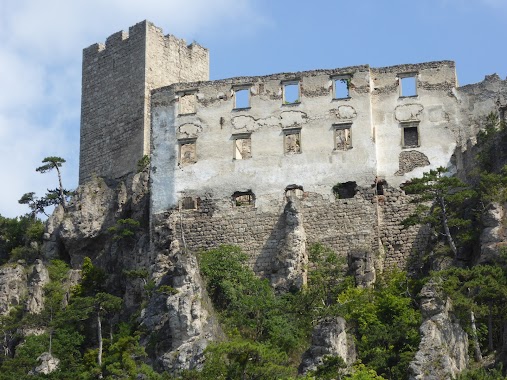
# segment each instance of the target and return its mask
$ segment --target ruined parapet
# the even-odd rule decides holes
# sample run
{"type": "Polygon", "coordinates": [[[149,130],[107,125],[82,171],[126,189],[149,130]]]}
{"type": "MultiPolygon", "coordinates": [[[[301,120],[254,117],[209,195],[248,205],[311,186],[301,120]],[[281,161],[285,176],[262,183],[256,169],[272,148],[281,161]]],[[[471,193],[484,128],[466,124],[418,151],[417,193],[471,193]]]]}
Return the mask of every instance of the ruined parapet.
{"type": "Polygon", "coordinates": [[[137,161],[144,155],[150,153],[150,95],[152,89],[168,85],[175,82],[205,80],[209,79],[209,62],[207,49],[195,44],[187,46],[185,41],[169,35],[165,37],[160,29],[145,20],[129,28],[129,32],[118,32],[108,37],[105,44],[95,44],[83,50],[81,125],[80,162],[79,182],[82,184],[89,180],[93,174],[108,178],[118,178],[135,171],[137,161]]]}
{"type": "MultiPolygon", "coordinates": [[[[493,114],[500,120],[507,121],[507,79],[503,80],[496,74],[486,75],[484,80],[478,83],[468,85],[458,88],[456,94],[459,100],[459,120],[461,125],[462,131],[459,141],[460,145],[456,152],[455,160],[459,175],[467,181],[469,173],[473,173],[477,163],[477,155],[481,149],[476,144],[479,131],[484,130],[488,122],[488,115],[493,114]]],[[[493,162],[490,163],[495,171],[503,166],[506,152],[502,141],[497,141],[498,154],[495,155],[493,162]]]]}

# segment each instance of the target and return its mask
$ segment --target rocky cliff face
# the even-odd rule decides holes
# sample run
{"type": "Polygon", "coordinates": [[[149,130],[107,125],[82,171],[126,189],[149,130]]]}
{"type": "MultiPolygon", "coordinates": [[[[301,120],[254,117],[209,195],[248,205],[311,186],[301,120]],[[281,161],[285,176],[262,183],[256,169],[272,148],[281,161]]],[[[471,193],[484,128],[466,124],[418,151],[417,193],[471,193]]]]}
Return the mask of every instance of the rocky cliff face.
{"type": "Polygon", "coordinates": [[[323,364],[325,356],[340,356],[348,366],[355,362],[357,354],[355,349],[354,338],[347,334],[346,327],[346,321],[341,317],[325,319],[315,327],[312,333],[312,340],[310,348],[303,354],[301,364],[298,371],[302,374],[306,374],[309,371],[315,370],[319,365],[323,364]]]}
{"type": "Polygon", "coordinates": [[[204,357],[204,350],[210,341],[219,339],[222,335],[199,272],[199,268],[196,256],[179,245],[178,240],[170,240],[177,220],[170,216],[157,220],[154,226],[155,230],[153,248],[156,259],[152,276],[161,291],[151,298],[147,308],[143,310],[142,323],[151,333],[152,344],[157,361],[157,366],[171,373],[176,373],[184,369],[198,368],[202,365],[204,357]]]}
{"type": "Polygon", "coordinates": [[[421,294],[421,310],[424,320],[420,328],[421,338],[419,349],[409,367],[410,380],[434,380],[451,379],[465,369],[468,363],[468,337],[452,313],[452,306],[450,300],[443,293],[437,282],[431,281],[423,287],[421,294]]]}
{"type": "Polygon", "coordinates": [[[272,275],[271,281],[274,288],[278,291],[288,291],[291,289],[300,289],[307,281],[307,276],[308,256],[306,250],[306,235],[303,223],[303,216],[299,202],[298,197],[290,197],[284,209],[285,233],[285,244],[277,256],[275,266],[277,269],[276,273],[272,275]]]}
{"type": "Polygon", "coordinates": [[[20,305],[28,292],[27,275],[23,266],[18,264],[14,264],[12,265],[8,265],[0,268],[0,316],[8,314],[12,306],[20,305]]]}
{"type": "Polygon", "coordinates": [[[480,263],[486,263],[491,262],[498,258],[498,254],[500,253],[500,249],[505,246],[506,237],[504,224],[505,212],[505,206],[494,201],[493,203],[489,204],[486,210],[483,214],[482,222],[484,227],[480,236],[480,246],[481,248],[479,260],[480,263]]]}
{"type": "Polygon", "coordinates": [[[126,315],[138,311],[145,305],[138,320],[148,331],[142,342],[149,347],[149,351],[156,367],[172,373],[197,367],[202,363],[204,350],[209,342],[220,334],[200,276],[196,257],[179,247],[178,242],[170,240],[174,222],[170,217],[153,222],[153,238],[150,243],[148,175],[144,171],[129,179],[108,185],[104,180],[97,178],[80,187],[67,211],[60,208],[50,217],[45,238],[44,251],[47,258],[60,257],[67,259],[73,268],[79,268],[85,257],[90,257],[94,265],[104,269],[108,275],[108,288],[110,292],[123,298],[126,315]],[[116,235],[111,230],[122,219],[129,219],[140,222],[140,226],[134,228],[133,236],[116,235]],[[144,271],[148,277],[129,277],[127,273],[144,271]],[[153,289],[148,290],[146,284],[153,289]]]}

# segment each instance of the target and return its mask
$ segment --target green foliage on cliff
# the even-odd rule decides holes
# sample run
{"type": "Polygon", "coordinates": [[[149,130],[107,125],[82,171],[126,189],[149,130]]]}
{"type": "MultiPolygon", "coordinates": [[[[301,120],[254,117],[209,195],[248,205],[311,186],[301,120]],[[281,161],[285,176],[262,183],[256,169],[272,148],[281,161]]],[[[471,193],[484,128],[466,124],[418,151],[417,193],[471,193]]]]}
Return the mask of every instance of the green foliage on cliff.
{"type": "Polygon", "coordinates": [[[409,362],[413,359],[418,347],[420,338],[418,329],[421,323],[421,316],[410,294],[417,294],[417,289],[404,272],[391,272],[384,275],[377,283],[375,288],[363,288],[349,287],[338,296],[340,314],[350,323],[354,326],[357,336],[356,342],[359,356],[363,363],[385,377],[391,379],[405,379],[409,362]]]}
{"type": "Polygon", "coordinates": [[[351,277],[346,276],[344,262],[331,250],[322,245],[314,245],[309,248],[312,267],[309,271],[308,284],[299,291],[286,294],[275,294],[266,279],[259,279],[247,265],[247,256],[236,247],[224,246],[200,253],[200,267],[207,284],[207,289],[228,337],[226,341],[212,344],[206,351],[206,361],[202,372],[188,371],[181,375],[183,379],[295,379],[302,352],[308,347],[312,327],[324,318],[343,315],[351,324],[350,334],[355,334],[360,358],[363,364],[358,364],[353,374],[345,376],[341,369],[343,361],[339,358],[328,357],[323,366],[303,379],[333,379],[339,376],[344,379],[383,379],[379,374],[390,379],[406,379],[408,362],[413,358],[419,342],[418,328],[422,319],[410,294],[418,291],[403,273],[393,273],[386,276],[375,289],[357,289],[351,277]]]}
{"type": "Polygon", "coordinates": [[[474,238],[474,230],[470,228],[472,224],[469,211],[470,205],[475,202],[476,192],[458,178],[449,174],[446,168],[440,167],[439,168],[425,172],[421,178],[412,179],[410,183],[404,187],[405,192],[414,194],[413,202],[417,204],[416,209],[412,215],[403,221],[405,226],[420,224],[425,224],[430,226],[436,236],[440,235],[444,236],[447,244],[455,258],[458,253],[458,249],[474,238]]]}
{"type": "Polygon", "coordinates": [[[136,232],[140,226],[140,222],[130,218],[125,219],[121,219],[117,220],[116,225],[108,228],[109,233],[113,234],[113,240],[120,240],[124,239],[133,238],[136,232]]]}
{"type": "Polygon", "coordinates": [[[69,303],[65,302],[68,297],[68,287],[63,286],[67,280],[69,268],[64,262],[55,259],[48,267],[50,282],[44,287],[45,307],[41,314],[33,315],[24,313],[22,307],[16,308],[6,317],[0,317],[0,331],[4,343],[14,340],[19,343],[15,349],[6,344],[0,354],[0,380],[45,379],[78,379],[87,380],[95,379],[99,376],[105,379],[135,379],[139,376],[148,380],[161,380],[168,377],[156,373],[145,361],[147,356],[144,349],[140,344],[140,334],[135,324],[118,323],[116,316],[122,303],[121,299],[107,292],[105,281],[106,277],[104,272],[92,264],[91,260],[86,258],[83,267],[83,279],[80,285],[74,288],[69,303]],[[49,352],[61,361],[58,370],[48,375],[28,375],[39,364],[38,357],[45,352],[49,352]],[[104,334],[97,328],[99,319],[104,323],[108,332],[103,339],[101,363],[98,362],[100,346],[96,336],[104,334]],[[20,328],[42,331],[40,335],[22,336],[20,328]]]}
{"type": "Polygon", "coordinates": [[[42,237],[44,229],[44,225],[42,221],[29,215],[13,218],[5,218],[0,215],[0,265],[8,261],[16,261],[21,259],[29,261],[33,260],[39,252],[39,247],[42,243],[42,237]]]}
{"type": "Polygon", "coordinates": [[[452,298],[454,311],[460,320],[463,328],[471,335],[471,312],[474,313],[481,352],[492,352],[503,345],[502,334],[507,324],[507,263],[503,260],[492,265],[477,265],[470,268],[451,268],[444,271],[433,273],[433,276],[442,279],[443,290],[452,298]]]}

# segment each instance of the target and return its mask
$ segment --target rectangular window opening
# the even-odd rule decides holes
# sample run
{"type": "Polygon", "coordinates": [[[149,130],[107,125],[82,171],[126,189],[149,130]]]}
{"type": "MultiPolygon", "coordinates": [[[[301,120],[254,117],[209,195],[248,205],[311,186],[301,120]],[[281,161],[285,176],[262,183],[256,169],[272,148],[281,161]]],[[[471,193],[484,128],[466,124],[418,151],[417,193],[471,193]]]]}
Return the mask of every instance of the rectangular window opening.
{"type": "Polygon", "coordinates": [[[186,94],[181,94],[179,100],[179,114],[182,115],[188,114],[192,114],[196,113],[197,98],[195,93],[190,93],[186,94]]]}
{"type": "Polygon", "coordinates": [[[341,78],[336,78],[333,80],[334,86],[334,99],[340,99],[349,98],[349,92],[350,78],[346,77],[339,77],[341,78]]]}
{"type": "Polygon", "coordinates": [[[420,146],[418,127],[418,123],[404,123],[403,125],[402,123],[403,135],[403,139],[402,144],[403,148],[412,148],[420,146]]]}
{"type": "Polygon", "coordinates": [[[235,192],[232,197],[233,203],[236,207],[249,206],[254,206],[255,204],[255,197],[254,193],[250,190],[249,191],[243,192],[235,192]]]}
{"type": "Polygon", "coordinates": [[[248,159],[252,157],[251,152],[251,135],[237,135],[233,136],[234,142],[234,154],[233,158],[236,160],[243,160],[248,159]]]}
{"type": "Polygon", "coordinates": [[[239,88],[234,90],[234,108],[237,109],[241,109],[250,108],[250,89],[248,88],[239,88]]]}
{"type": "Polygon", "coordinates": [[[183,197],[183,198],[181,201],[181,209],[184,210],[193,210],[197,209],[197,200],[191,197],[183,197]]]}
{"type": "Polygon", "coordinates": [[[335,140],[334,149],[344,151],[348,150],[352,148],[352,143],[351,124],[342,124],[340,125],[335,125],[335,131],[334,136],[335,140]]]}
{"type": "Polygon", "coordinates": [[[284,153],[287,154],[297,154],[301,153],[301,131],[300,129],[297,129],[293,130],[289,130],[285,131],[284,138],[284,153]]]}
{"type": "Polygon", "coordinates": [[[197,162],[196,147],[196,139],[192,140],[181,140],[179,143],[179,165],[183,166],[195,163],[197,162]]]}
{"type": "Polygon", "coordinates": [[[417,82],[415,73],[410,75],[405,75],[400,77],[400,96],[402,97],[406,97],[417,96],[417,82]]]}
{"type": "Polygon", "coordinates": [[[283,103],[286,104],[296,104],[300,103],[300,91],[299,82],[288,82],[283,84],[283,103]]]}

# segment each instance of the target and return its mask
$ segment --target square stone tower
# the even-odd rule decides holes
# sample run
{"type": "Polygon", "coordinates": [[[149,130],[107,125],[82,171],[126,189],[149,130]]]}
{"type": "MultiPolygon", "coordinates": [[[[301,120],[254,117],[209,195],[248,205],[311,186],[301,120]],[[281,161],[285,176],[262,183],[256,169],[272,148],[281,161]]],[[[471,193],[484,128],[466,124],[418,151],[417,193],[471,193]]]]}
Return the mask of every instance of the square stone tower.
{"type": "Polygon", "coordinates": [[[194,43],[187,45],[185,41],[170,35],[164,35],[161,29],[146,20],[129,28],[129,32],[120,31],[107,38],[105,45],[96,43],[83,50],[80,146],[79,184],[85,183],[94,175],[113,179],[122,177],[135,171],[138,160],[150,152],[150,110],[151,90],[175,83],[202,81],[209,80],[209,55],[208,50],[194,43]]]}

